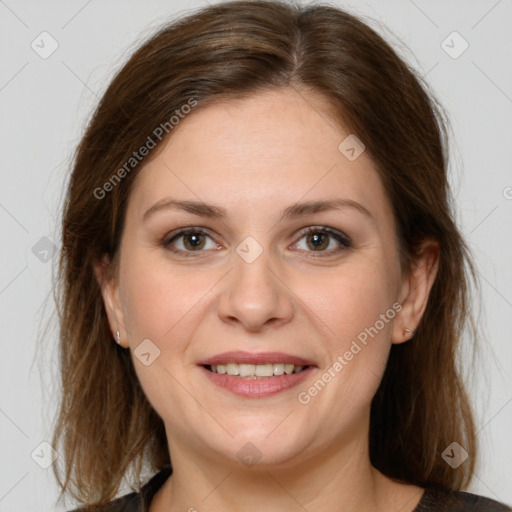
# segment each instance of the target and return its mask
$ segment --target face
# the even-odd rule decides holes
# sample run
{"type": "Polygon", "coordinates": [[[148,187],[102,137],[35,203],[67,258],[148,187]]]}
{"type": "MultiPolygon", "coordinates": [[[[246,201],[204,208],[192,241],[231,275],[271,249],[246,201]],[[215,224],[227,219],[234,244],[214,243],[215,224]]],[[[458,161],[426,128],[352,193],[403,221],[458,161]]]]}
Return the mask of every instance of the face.
{"type": "Polygon", "coordinates": [[[247,99],[214,104],[190,114],[176,127],[163,149],[138,175],[128,203],[116,278],[105,287],[104,296],[113,330],[120,326],[122,343],[131,350],[136,372],[148,399],[164,421],[171,451],[186,448],[210,459],[240,465],[242,460],[286,467],[342,447],[366,445],[370,404],[382,377],[392,343],[404,342],[401,302],[407,299],[407,286],[400,269],[395,227],[391,207],[372,161],[364,150],[356,159],[338,146],[351,133],[335,124],[322,97],[289,89],[257,94],[247,99]],[[258,379],[212,372],[258,373],[258,379]],[[170,201],[199,203],[184,209],[170,201]]]}

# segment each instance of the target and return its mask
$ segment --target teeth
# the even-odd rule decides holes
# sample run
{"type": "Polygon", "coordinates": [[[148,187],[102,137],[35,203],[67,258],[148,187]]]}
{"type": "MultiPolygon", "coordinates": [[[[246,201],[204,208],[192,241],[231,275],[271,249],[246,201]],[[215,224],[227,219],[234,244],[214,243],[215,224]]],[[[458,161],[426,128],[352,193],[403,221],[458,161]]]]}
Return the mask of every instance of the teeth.
{"type": "MultiPolygon", "coordinates": [[[[239,365],[233,364],[227,364],[226,367],[226,372],[227,374],[235,376],[240,374],[239,371],[239,365]]],[[[213,371],[213,367],[212,365],[212,369],[213,371]]]]}
{"type": "Polygon", "coordinates": [[[262,365],[256,365],[254,366],[255,370],[255,376],[260,377],[272,377],[274,373],[273,374],[274,369],[272,364],[264,364],[262,365]]]}
{"type": "Polygon", "coordinates": [[[229,363],[225,364],[211,365],[210,367],[212,372],[222,374],[226,374],[234,376],[238,376],[245,379],[253,379],[270,378],[274,376],[281,376],[285,374],[300,373],[304,368],[304,366],[296,366],[292,364],[279,363],[267,364],[260,364],[256,365],[252,364],[245,364],[229,363]]]}

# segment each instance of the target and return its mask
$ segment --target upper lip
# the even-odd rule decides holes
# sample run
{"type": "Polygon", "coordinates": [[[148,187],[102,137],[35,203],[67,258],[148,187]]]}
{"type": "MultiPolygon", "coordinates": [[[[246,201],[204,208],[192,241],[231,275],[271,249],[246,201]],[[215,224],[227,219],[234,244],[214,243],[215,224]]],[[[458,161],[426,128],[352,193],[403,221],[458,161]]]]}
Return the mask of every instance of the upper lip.
{"type": "Polygon", "coordinates": [[[232,351],[219,354],[199,362],[198,365],[213,365],[233,363],[240,364],[272,364],[276,363],[293,364],[296,366],[315,366],[313,362],[300,357],[289,354],[278,352],[266,352],[252,353],[241,351],[232,351]]]}

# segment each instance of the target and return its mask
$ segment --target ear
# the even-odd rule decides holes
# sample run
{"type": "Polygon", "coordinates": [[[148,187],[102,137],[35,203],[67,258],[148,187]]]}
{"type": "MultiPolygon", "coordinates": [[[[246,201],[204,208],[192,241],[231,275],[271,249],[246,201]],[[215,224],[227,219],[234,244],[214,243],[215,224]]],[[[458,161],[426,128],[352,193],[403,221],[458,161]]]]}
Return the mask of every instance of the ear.
{"type": "Polygon", "coordinates": [[[401,314],[397,317],[393,328],[392,339],[392,343],[397,344],[405,342],[412,338],[420,322],[426,308],[430,292],[438,272],[440,248],[438,242],[433,239],[429,238],[424,240],[415,260],[412,265],[410,271],[403,279],[399,296],[399,301],[402,305],[401,314]],[[406,332],[407,328],[412,332],[406,332]]]}
{"type": "Polygon", "coordinates": [[[100,286],[110,328],[114,341],[117,341],[117,331],[119,331],[120,345],[125,348],[129,346],[125,323],[124,314],[121,305],[119,293],[118,279],[111,270],[111,262],[106,254],[101,260],[94,264],[94,272],[99,285],[100,286]]]}

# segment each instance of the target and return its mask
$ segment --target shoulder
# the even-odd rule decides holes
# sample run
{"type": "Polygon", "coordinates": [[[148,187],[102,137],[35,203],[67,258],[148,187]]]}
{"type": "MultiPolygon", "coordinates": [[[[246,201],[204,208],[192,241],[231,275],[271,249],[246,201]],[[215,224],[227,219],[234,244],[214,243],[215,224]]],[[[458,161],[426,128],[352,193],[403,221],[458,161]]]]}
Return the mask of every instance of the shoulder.
{"type": "Polygon", "coordinates": [[[143,512],[141,496],[140,493],[133,492],[131,493],[116,499],[102,506],[94,507],[83,507],[75,509],[69,512],[143,512]]]}
{"type": "Polygon", "coordinates": [[[427,488],[423,496],[418,505],[413,512],[512,512],[512,508],[504,504],[489,498],[463,491],[453,491],[434,488],[427,488]]]}
{"type": "Polygon", "coordinates": [[[155,474],[140,490],[140,492],[132,492],[114,500],[104,505],[95,507],[87,506],[74,509],[68,512],[145,512],[149,509],[149,505],[153,497],[167,479],[172,473],[172,467],[166,466],[155,474]]]}
{"type": "Polygon", "coordinates": [[[141,497],[139,492],[133,492],[104,505],[96,507],[87,507],[75,508],[69,512],[140,512],[143,510],[141,497]]]}

